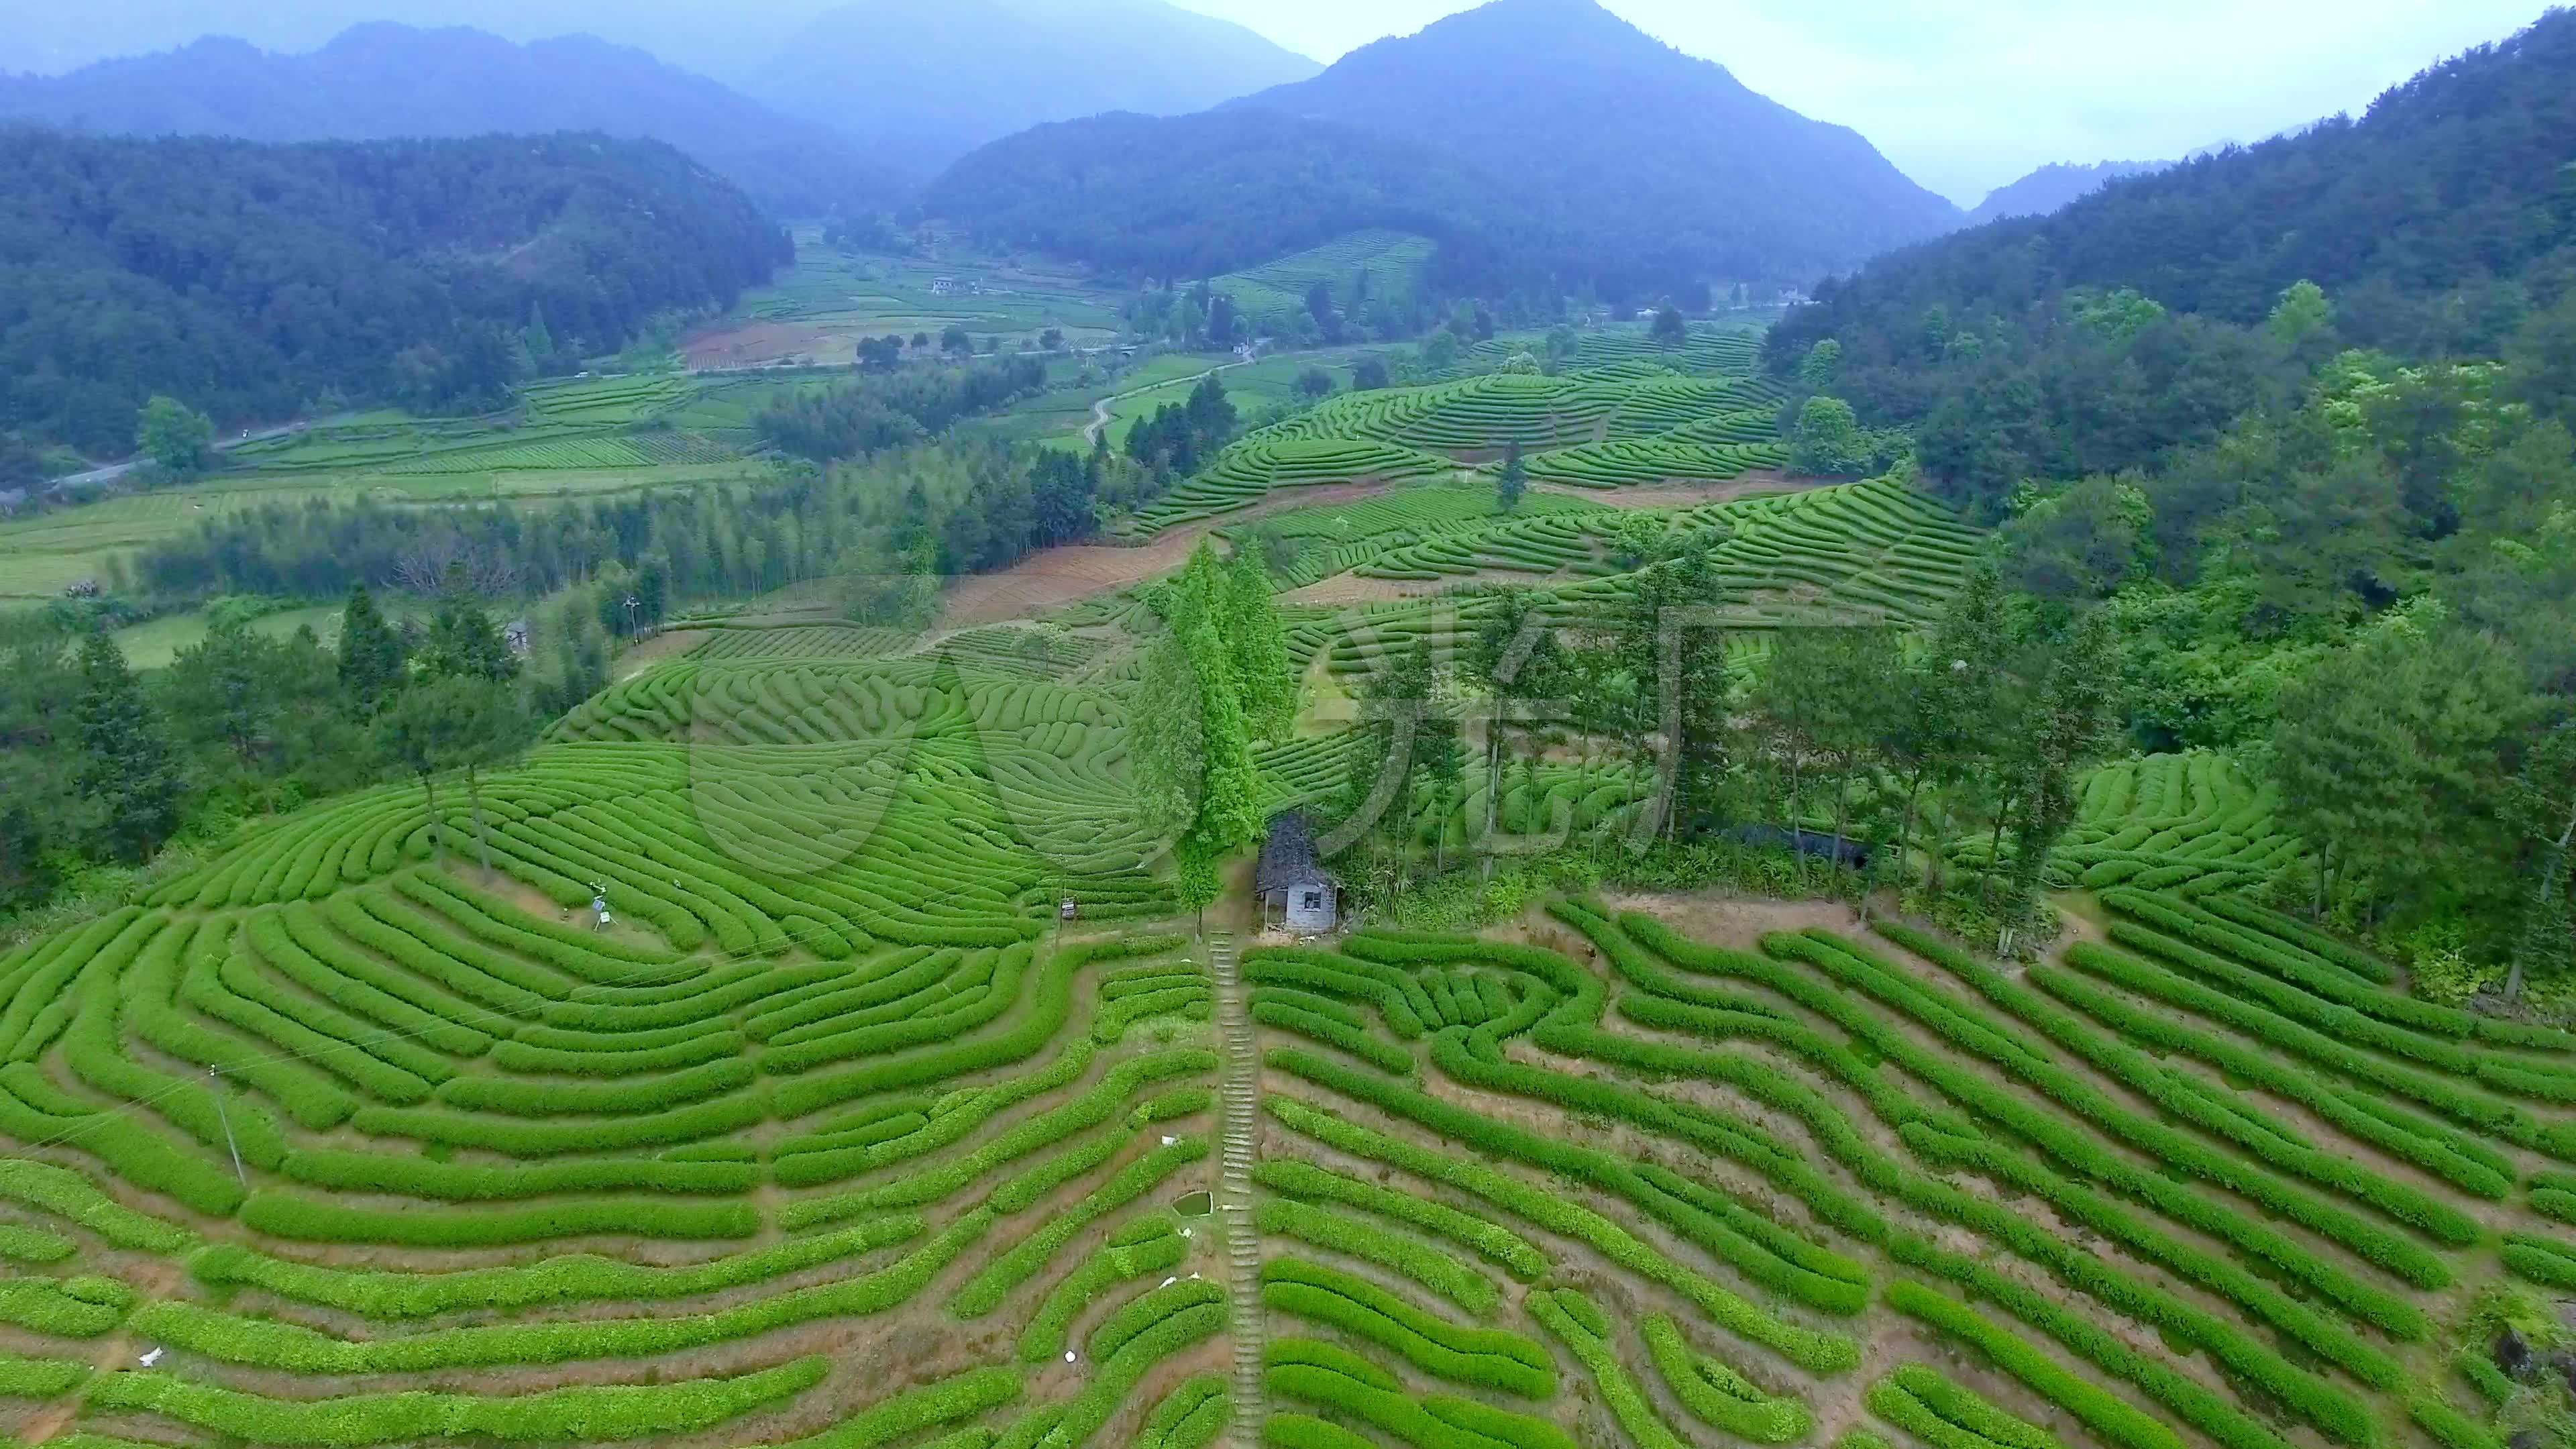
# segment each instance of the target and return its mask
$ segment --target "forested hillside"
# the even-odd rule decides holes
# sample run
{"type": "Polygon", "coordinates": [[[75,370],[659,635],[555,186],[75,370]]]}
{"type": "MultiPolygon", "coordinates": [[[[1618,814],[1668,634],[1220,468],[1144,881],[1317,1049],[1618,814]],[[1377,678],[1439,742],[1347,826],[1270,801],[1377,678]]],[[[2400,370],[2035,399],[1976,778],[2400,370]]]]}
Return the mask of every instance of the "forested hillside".
{"type": "Polygon", "coordinates": [[[1243,108],[1179,118],[1114,115],[1037,127],[977,151],[937,178],[917,204],[921,212],[966,223],[989,242],[1080,258],[1101,267],[1161,280],[1209,277],[1252,266],[1357,231],[1380,228],[1428,236],[1440,244],[1435,264],[1451,292],[1501,292],[1580,267],[1575,243],[1545,202],[1435,147],[1380,137],[1350,126],[1243,108]]]}
{"type": "Polygon", "coordinates": [[[487,33],[459,28],[430,30],[379,21],[352,28],[310,54],[265,52],[238,40],[210,38],[167,52],[96,63],[60,77],[0,76],[0,119],[27,120],[90,133],[216,135],[275,142],[586,131],[664,141],[733,181],[776,216],[808,217],[889,206],[899,186],[890,170],[824,126],[779,114],[713,81],[664,64],[644,52],[576,34],[517,46],[487,33]]]}
{"type": "Polygon", "coordinates": [[[1591,288],[1642,305],[1691,293],[1714,277],[1801,281],[1957,224],[1957,208],[1908,181],[1853,131],[1806,119],[1746,89],[1722,68],[1666,48],[1588,0],[1498,0],[1410,35],[1363,46],[1312,80],[1274,88],[1205,114],[1152,125],[1109,115],[1012,137],[969,156],[932,184],[920,207],[1005,245],[1044,245],[1106,266],[1181,276],[1231,270],[1353,230],[1379,227],[1430,235],[1449,248],[1480,238],[1492,254],[1467,265],[1446,261],[1448,276],[1478,290],[1591,288]]]}
{"type": "Polygon", "coordinates": [[[226,423],[284,417],[318,400],[392,398],[422,409],[495,405],[525,364],[523,331],[538,321],[560,351],[614,350],[658,313],[725,306],[789,257],[787,238],[737,189],[666,146],[586,135],[268,146],[231,140],[114,140],[21,130],[0,148],[0,310],[0,428],[107,453],[132,447],[137,411],[149,396],[166,393],[226,423]]]}
{"type": "Polygon", "coordinates": [[[2461,996],[2514,970],[2562,971],[2569,947],[2561,891],[2576,704],[2576,566],[2568,489],[2576,458],[2576,14],[2555,12],[2521,34],[2438,65],[2380,97],[2364,115],[2115,185],[2044,219],[2003,221],[1875,263],[1791,314],[1768,340],[1769,363],[1828,412],[1847,400],[1863,423],[1908,427],[1924,482],[2002,530],[2000,565],[2034,619],[2101,616],[2120,641],[2119,688],[2132,744],[2227,751],[2253,765],[2315,856],[2304,883],[2275,881],[2275,892],[2380,935],[2461,996]]]}
{"type": "Polygon", "coordinates": [[[1772,335],[1771,359],[1786,368],[1823,337],[1839,344],[1840,392],[1881,420],[1924,423],[1924,463],[1946,489],[1991,505],[2021,477],[2130,467],[2177,443],[2205,440],[2260,387],[2250,334],[2219,329],[2262,325],[2294,282],[2310,281],[2332,297],[2332,331],[2302,345],[2312,354],[2338,342],[2416,355],[2495,354],[2533,311],[2557,302],[2576,275],[2576,18],[2560,11],[2507,41],[2463,54],[2382,95],[2360,119],[2335,118],[2296,135],[2191,161],[2086,198],[2049,217],[2009,221],[1913,248],[1827,287],[1772,335]],[[2156,320],[2103,300],[2129,288],[2173,316],[2156,320]]]}

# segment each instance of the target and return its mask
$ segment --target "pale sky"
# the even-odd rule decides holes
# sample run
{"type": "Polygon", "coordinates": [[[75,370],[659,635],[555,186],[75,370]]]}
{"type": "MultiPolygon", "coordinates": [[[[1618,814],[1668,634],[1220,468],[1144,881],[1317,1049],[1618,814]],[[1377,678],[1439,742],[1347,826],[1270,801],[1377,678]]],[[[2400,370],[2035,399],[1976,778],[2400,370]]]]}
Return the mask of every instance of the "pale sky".
{"type": "MultiPolygon", "coordinates": [[[[2091,0],[1603,0],[1609,8],[1667,44],[1725,65],[1746,85],[1809,116],[1855,127],[1914,180],[1965,205],[2045,162],[2169,158],[2224,140],[2250,141],[2340,111],[2360,112],[2374,95],[2438,59],[2506,36],[2540,17],[2540,0],[2178,0],[2110,5],[2091,0]]],[[[1475,0],[1176,0],[1185,7],[1245,24],[1283,45],[1326,61],[1379,36],[1408,33],[1475,0]]]]}

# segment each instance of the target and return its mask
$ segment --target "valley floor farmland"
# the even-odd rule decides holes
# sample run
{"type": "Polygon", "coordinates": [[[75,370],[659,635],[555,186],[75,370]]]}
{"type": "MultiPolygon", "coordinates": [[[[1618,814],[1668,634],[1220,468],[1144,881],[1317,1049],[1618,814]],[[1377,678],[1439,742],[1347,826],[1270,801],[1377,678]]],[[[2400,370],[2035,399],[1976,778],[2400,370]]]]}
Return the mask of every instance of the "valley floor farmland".
{"type": "MultiPolygon", "coordinates": [[[[1622,490],[1777,454],[1777,439],[1729,438],[1760,391],[1730,339],[1703,337],[1689,373],[1613,356],[1570,374],[1360,394],[1235,445],[1130,547],[1064,559],[1059,591],[952,595],[952,623],[922,636],[788,607],[693,618],[661,658],[572,709],[515,768],[368,790],[259,825],[125,907],[0,952],[0,1423],[22,1443],[351,1446],[495,1442],[973,1449],[1262,1442],[1294,1449],[1692,1444],[2497,1449],[2496,1411],[2530,1399],[2489,1365],[2499,1283],[2576,1288],[2576,1037],[2416,1001],[2386,964],[2242,899],[2244,877],[2300,850],[2241,771],[2218,756],[2155,756],[2094,771],[2051,876],[2093,920],[2035,965],[2003,967],[1894,920],[1864,929],[1841,907],[1687,895],[1553,896],[1479,936],[1365,930],[1315,943],[1197,935],[1141,816],[1129,754],[1148,581],[1208,532],[1275,551],[1279,587],[1523,580],[1552,625],[1600,625],[1640,586],[1622,490]],[[1625,471],[1497,508],[1488,453],[1516,438],[1541,459],[1634,440],[1625,471]]],[[[1742,648],[1817,620],[1927,621],[1961,581],[1980,535],[1886,479],[1686,501],[1653,521],[1699,542],[1742,648]]],[[[1452,659],[1496,601],[1468,593],[1289,611],[1292,664],[1346,687],[1417,642],[1452,659]]],[[[1628,818],[1642,791],[1628,767],[1551,761],[1507,777],[1491,812],[1512,844],[1628,818]]],[[[1262,805],[1323,799],[1344,785],[1338,737],[1262,748],[1262,805]]],[[[1420,840],[1469,849],[1489,812],[1482,783],[1411,825],[1420,840]]],[[[1984,842],[1945,825],[1942,850],[1969,867],[1984,842]]],[[[1240,884],[1207,924],[1246,925],[1240,884]]]]}

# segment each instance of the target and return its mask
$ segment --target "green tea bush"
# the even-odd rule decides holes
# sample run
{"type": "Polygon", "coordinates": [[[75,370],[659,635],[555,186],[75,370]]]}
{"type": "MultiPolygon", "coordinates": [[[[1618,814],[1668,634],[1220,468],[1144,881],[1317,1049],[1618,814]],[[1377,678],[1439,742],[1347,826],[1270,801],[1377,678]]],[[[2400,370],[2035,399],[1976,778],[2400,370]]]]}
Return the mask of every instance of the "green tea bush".
{"type": "Polygon", "coordinates": [[[1186,1260],[1186,1240],[1181,1237],[1176,1217],[1162,1212],[1141,1220],[1152,1231],[1138,1234],[1123,1233],[1093,1251],[1052,1287],[1021,1332],[1017,1344],[1020,1361],[1037,1365],[1061,1356],[1071,1322],[1102,1293],[1121,1283],[1174,1267],[1186,1260]]]}
{"type": "Polygon", "coordinates": [[[585,1158],[523,1165],[469,1164],[332,1148],[302,1148],[290,1152],[282,1165],[282,1175],[296,1182],[335,1190],[454,1201],[493,1201],[548,1196],[560,1193],[630,1190],[699,1195],[746,1194],[760,1183],[761,1174],[755,1164],[632,1157],[585,1158]]]}
{"type": "Polygon", "coordinates": [[[1525,1283],[1534,1281],[1551,1266],[1547,1256],[1520,1236],[1497,1224],[1422,1197],[1344,1175],[1297,1158],[1268,1157],[1254,1164],[1253,1181],[1262,1187],[1294,1198],[1342,1203],[1410,1224],[1429,1234],[1456,1242],[1500,1265],[1516,1279],[1525,1283]]]}
{"type": "MultiPolygon", "coordinates": [[[[1789,1324],[1645,1244],[1612,1221],[1551,1192],[1536,1188],[1492,1169],[1423,1149],[1349,1125],[1295,1099],[1264,1095],[1265,1105],[1291,1128],[1341,1149],[1366,1155],[1469,1192],[1514,1215],[1588,1244],[1621,1266],[1675,1289],[1730,1331],[1770,1347],[1817,1373],[1843,1372],[1858,1364],[1858,1347],[1850,1338],[1789,1324]]],[[[1341,1092],[1371,1101],[1368,1090],[1383,1079],[1362,1078],[1321,1059],[1290,1050],[1275,1050],[1266,1058],[1272,1065],[1341,1092]]],[[[1421,1106],[1409,1094],[1401,1100],[1406,1110],[1421,1106]]]]}
{"type": "MultiPolygon", "coordinates": [[[[2220,1184],[2428,1290],[2450,1282],[2448,1265],[2409,1239],[2311,1196],[2176,1129],[2126,1109],[2091,1084],[2014,1043],[1967,1010],[1871,959],[1837,936],[1810,934],[1765,936],[1765,949],[1809,962],[1913,1016],[1956,1046],[2024,1079],[2056,1104],[2182,1173],[2220,1184]]],[[[2399,1298],[2378,1292],[2216,1201],[2181,1190],[2169,1179],[2128,1166],[2090,1137],[1996,1089],[1984,1079],[1916,1049],[1905,1064],[1962,1104],[2003,1123],[2071,1166],[2153,1201],[2159,1210],[2247,1249],[2400,1335],[2422,1336],[2421,1312],[2399,1298]]]]}
{"type": "Polygon", "coordinates": [[[2459,1133],[2349,1089],[2338,1089],[2291,1064],[2279,1054],[2240,1045],[2231,1038],[2199,1030],[2176,1018],[2136,1008],[2120,996],[2094,988],[2075,972],[2036,963],[2025,971],[2027,981],[2131,1039],[2156,1050],[2192,1055],[2226,1073],[2299,1103],[2342,1131],[2439,1176],[2461,1190],[2489,1200],[2503,1200],[2513,1187],[2509,1166],[2459,1133]]]}
{"type": "Polygon", "coordinates": [[[515,1208],[432,1209],[413,1206],[400,1209],[367,1208],[270,1189],[252,1192],[241,1211],[243,1224],[271,1236],[299,1241],[449,1248],[500,1246],[579,1236],[622,1235],[681,1240],[749,1238],[761,1227],[758,1211],[746,1202],[690,1203],[650,1198],[577,1199],[515,1208]]]}
{"type": "Polygon", "coordinates": [[[794,1397],[827,1377],[830,1360],[817,1354],[738,1377],[646,1385],[575,1386],[518,1396],[494,1397],[426,1391],[348,1395],[311,1401],[270,1398],[187,1379],[167,1370],[128,1370],[99,1376],[86,1401],[92,1409],[150,1411],[215,1434],[265,1445],[365,1446],[439,1437],[476,1435],[511,1440],[620,1440],[700,1432],[767,1405],[794,1397]]]}
{"type": "MultiPolygon", "coordinates": [[[[1264,1372],[1264,1388],[1277,1397],[1320,1404],[1359,1419],[1421,1449],[1480,1449],[1498,1443],[1521,1449],[1575,1449],[1575,1441],[1547,1421],[1499,1410],[1472,1400],[1438,1394],[1414,1395],[1310,1363],[1278,1363],[1264,1372]]],[[[1334,1429],[1333,1435],[1314,1435],[1298,1426],[1293,1437],[1272,1441],[1265,1425],[1265,1442],[1336,1449],[1345,1444],[1369,1444],[1369,1440],[1334,1429]]],[[[1271,1420],[1299,1419],[1303,1416],[1278,1415],[1271,1420]]]]}
{"type": "Polygon", "coordinates": [[[1683,1449],[1684,1441],[1671,1431],[1646,1395],[1621,1364],[1606,1334],[1606,1326],[1597,1307],[1572,1289],[1532,1291],[1525,1304],[1530,1314],[1569,1348],[1590,1373],[1628,1441],[1639,1449],[1683,1449]]]}
{"type": "Polygon", "coordinates": [[[133,1292],[117,1279],[92,1276],[63,1279],[44,1277],[0,1277],[0,1320],[47,1336],[94,1338],[123,1322],[133,1301],[133,1292]]]}
{"type": "Polygon", "coordinates": [[[2143,958],[2078,941],[2063,956],[2069,964],[2111,983],[2226,1024],[2271,1046],[2340,1072],[2358,1082],[2397,1093],[2454,1119],[2513,1141],[2540,1145],[2548,1141],[2523,1108],[2453,1079],[2419,1071],[2371,1054],[2262,1005],[2198,983],[2143,958]]]}
{"type": "Polygon", "coordinates": [[[1500,1300],[1491,1279],[1467,1264],[1408,1235],[1391,1232],[1359,1217],[1291,1199],[1271,1199],[1261,1202],[1255,1221],[1263,1234],[1294,1239],[1314,1248],[1348,1254],[1408,1277],[1480,1318],[1491,1318],[1500,1300]]]}
{"type": "Polygon", "coordinates": [[[731,1095],[665,1112],[607,1118],[512,1119],[449,1111],[439,1108],[361,1107],[351,1124],[369,1135],[405,1137],[452,1146],[479,1148],[521,1158],[689,1143],[745,1129],[767,1117],[765,1097],[754,1092],[731,1095]]]}
{"type": "Polygon", "coordinates": [[[663,1317],[487,1324],[424,1331],[364,1341],[346,1341],[295,1324],[231,1314],[180,1300],[157,1300],[136,1316],[136,1325],[159,1341],[228,1362],[307,1373],[348,1374],[433,1371],[608,1357],[637,1358],[731,1342],[822,1319],[871,1315],[902,1305],[990,1229],[994,1216],[980,1210],[956,1221],[887,1267],[698,1314],[663,1317]]]}
{"type": "Polygon", "coordinates": [[[888,1056],[855,1068],[781,1084],[773,1090],[774,1110],[782,1117],[798,1117],[838,1101],[921,1085],[1024,1060],[1055,1040],[1071,1010],[1073,976],[1082,966],[1101,961],[1153,955],[1178,947],[1181,939],[1164,935],[1082,943],[1054,952],[1036,973],[1036,989],[1026,1011],[1008,1029],[979,1040],[952,1041],[947,1038],[958,1028],[944,1022],[915,1041],[887,1045],[888,1056]],[[901,1046],[921,1046],[923,1050],[900,1050],[901,1046]]]}
{"type": "Polygon", "coordinates": [[[737,1058],[707,1062],[700,1066],[651,1077],[599,1082],[525,1081],[500,1077],[458,1076],[441,1086],[440,1101],[454,1108],[536,1118],[590,1114],[648,1113],[691,1103],[750,1087],[757,1075],[751,1062],[737,1058]]]}
{"type": "Polygon", "coordinates": [[[1676,1400],[1695,1418],[1721,1431],[1759,1444],[1781,1445],[1806,1437],[1814,1423],[1806,1405],[1793,1397],[1770,1395],[1722,1362],[1693,1349],[1672,1317],[1658,1313],[1644,1318],[1641,1328],[1651,1359],[1676,1400]]]}
{"type": "Polygon", "coordinates": [[[1014,1401],[1023,1389],[1017,1374],[999,1366],[985,1366],[904,1390],[813,1435],[777,1445],[774,1449],[879,1449],[942,1425],[970,1418],[1014,1401]]]}
{"type": "Polygon", "coordinates": [[[112,1199],[76,1171],[27,1158],[0,1158],[0,1198],[62,1218],[100,1237],[112,1246],[166,1255],[188,1251],[197,1244],[196,1235],[187,1229],[130,1209],[112,1199]]]}
{"type": "Polygon", "coordinates": [[[657,1267],[589,1254],[565,1255],[522,1266],[467,1268],[437,1272],[343,1269],[281,1259],[238,1244],[210,1244],[195,1251],[187,1262],[192,1277],[211,1287],[242,1286],[380,1321],[422,1318],[463,1309],[512,1310],[577,1303],[688,1297],[751,1285],[910,1240],[926,1230],[918,1214],[899,1214],[682,1267],[657,1267]]]}
{"type": "Polygon", "coordinates": [[[1881,934],[1952,971],[1991,1001],[2167,1112],[2274,1165],[2342,1191],[2452,1247],[2475,1243],[2481,1232],[2474,1218],[2429,1194],[2356,1165],[2346,1158],[2308,1147],[2289,1129],[2255,1106],[2206,1083],[2172,1073],[2127,1043],[2100,1033],[1965,952],[1902,924],[1880,923],[1881,934]]]}
{"type": "Polygon", "coordinates": [[[41,1400],[58,1397],[78,1387],[88,1379],[91,1371],[87,1365],[63,1360],[22,1358],[14,1355],[0,1354],[0,1396],[41,1400]]]}
{"type": "MultiPolygon", "coordinates": [[[[1207,1156],[1208,1143],[1202,1138],[1184,1138],[1135,1159],[1079,1201],[1059,1209],[1046,1224],[1016,1242],[959,1290],[950,1307],[961,1317],[975,1317],[994,1310],[1015,1286],[1042,1271],[1049,1260],[1094,1220],[1136,1200],[1178,1170],[1207,1156]]],[[[1035,1193],[1019,1201],[1018,1208],[1034,1204],[1035,1193]]],[[[996,1203],[997,1211],[1013,1211],[1014,1206],[996,1203]]]]}
{"type": "MultiPolygon", "coordinates": [[[[1192,1048],[1149,1053],[1120,1063],[1083,1093],[1013,1127],[966,1154],[920,1173],[861,1191],[793,1202],[780,1211],[782,1227],[803,1228],[881,1209],[919,1206],[940,1200],[997,1167],[1112,1119],[1134,1093],[1151,1083],[1213,1072],[1218,1064],[1214,1052],[1192,1048]]],[[[776,1171],[780,1182],[793,1185],[847,1175],[874,1165],[877,1148],[855,1148],[805,1154],[780,1160],[776,1171]]]]}
{"type": "Polygon", "coordinates": [[[1224,1380],[1215,1374],[1202,1374],[1183,1381],[1151,1409],[1130,1449],[1201,1449],[1215,1439],[1231,1419],[1231,1403],[1224,1380]]]}
{"type": "Polygon", "coordinates": [[[1900,1239],[1898,1256],[1916,1267],[1952,1279],[1973,1295],[1991,1300],[2113,1376],[2129,1380],[2213,1440],[2232,1449],[2285,1449],[2286,1441],[2195,1380],[2174,1371],[2160,1356],[2137,1351],[2093,1320],[1965,1256],[1946,1252],[1921,1239],[1900,1239]]]}
{"type": "Polygon", "coordinates": [[[1280,988],[1257,988],[1248,1011],[1253,1022],[1302,1035],[1348,1053],[1385,1071],[1409,1076],[1418,1069],[1413,1057],[1399,1046],[1369,1035],[1363,1028],[1283,1000],[1262,998],[1261,992],[1280,988]]]}
{"type": "Polygon", "coordinates": [[[1260,1296],[1265,1307],[1342,1329],[1393,1350],[1426,1371],[1454,1381],[1540,1399],[1551,1397],[1557,1388],[1553,1366],[1544,1348],[1517,1333],[1452,1324],[1365,1280],[1320,1265],[1293,1259],[1274,1259],[1262,1264],[1260,1296]]]}
{"type": "Polygon", "coordinates": [[[1870,1387],[1864,1399],[1871,1411],[1936,1449],[2064,1449],[2055,1438],[2039,1427],[2019,1419],[1921,1364],[1903,1364],[1870,1387]]]}
{"type": "Polygon", "coordinates": [[[1996,1325],[1966,1305],[1906,1278],[1890,1282],[1885,1295],[1889,1306],[1981,1351],[1993,1362],[2053,1404],[2071,1413],[2107,1442],[2128,1449],[2182,1449],[2180,1438],[2168,1427],[2094,1385],[2069,1372],[2015,1334],[1996,1325]]]}

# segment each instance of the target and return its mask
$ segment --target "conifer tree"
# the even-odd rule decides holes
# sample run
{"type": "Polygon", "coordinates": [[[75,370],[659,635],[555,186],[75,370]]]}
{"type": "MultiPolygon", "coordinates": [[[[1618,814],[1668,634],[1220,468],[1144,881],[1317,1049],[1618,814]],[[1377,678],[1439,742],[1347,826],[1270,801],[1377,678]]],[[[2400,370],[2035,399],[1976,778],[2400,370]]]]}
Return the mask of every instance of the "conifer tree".
{"type": "Polygon", "coordinates": [[[1264,741],[1285,739],[1294,721],[1298,694],[1297,681],[1267,570],[1256,549],[1246,547],[1236,554],[1226,571],[1225,639],[1236,675],[1247,726],[1253,738],[1264,741]]]}
{"type": "Polygon", "coordinates": [[[94,824],[105,857],[129,863],[140,863],[175,831],[183,783],[165,734],[117,643],[102,630],[85,638],[78,657],[82,684],[73,709],[80,749],[76,780],[78,793],[96,812],[94,824]]]}
{"type": "Polygon", "coordinates": [[[403,685],[407,660],[403,639],[375,605],[364,583],[353,584],[344,611],[338,645],[338,675],[353,712],[361,718],[374,718],[403,685]]]}
{"type": "Polygon", "coordinates": [[[1496,479],[1496,495],[1498,511],[1508,513],[1515,511],[1527,489],[1527,470],[1520,443],[1514,440],[1509,443],[1496,479]]]}

